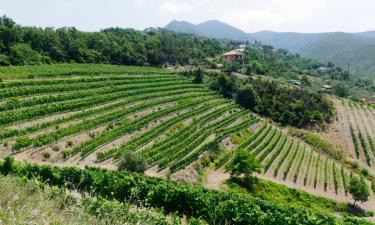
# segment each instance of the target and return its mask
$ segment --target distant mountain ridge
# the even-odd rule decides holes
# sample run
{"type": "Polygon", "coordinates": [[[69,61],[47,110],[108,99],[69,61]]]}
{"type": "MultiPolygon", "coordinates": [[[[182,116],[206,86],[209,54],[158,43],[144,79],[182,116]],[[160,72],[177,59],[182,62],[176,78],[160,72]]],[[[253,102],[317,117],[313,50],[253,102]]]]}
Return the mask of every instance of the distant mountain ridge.
{"type": "Polygon", "coordinates": [[[355,33],[335,32],[315,33],[282,32],[264,31],[252,33],[247,33],[235,27],[217,20],[212,20],[202,23],[196,25],[185,21],[180,21],[174,20],[165,27],[165,29],[183,33],[198,35],[204,35],[213,38],[224,39],[228,39],[252,42],[256,40],[273,46],[277,48],[281,48],[286,49],[293,53],[298,53],[305,57],[316,59],[323,62],[330,61],[346,69],[349,63],[351,73],[361,75],[375,75],[375,31],[371,31],[355,33]]]}
{"type": "Polygon", "coordinates": [[[185,21],[181,21],[173,20],[167,25],[163,28],[177,32],[191,34],[199,35],[203,35],[214,38],[223,39],[241,40],[241,41],[245,40],[254,41],[255,39],[245,32],[235,27],[217,20],[210,20],[203,23],[197,24],[196,25],[185,21]]]}

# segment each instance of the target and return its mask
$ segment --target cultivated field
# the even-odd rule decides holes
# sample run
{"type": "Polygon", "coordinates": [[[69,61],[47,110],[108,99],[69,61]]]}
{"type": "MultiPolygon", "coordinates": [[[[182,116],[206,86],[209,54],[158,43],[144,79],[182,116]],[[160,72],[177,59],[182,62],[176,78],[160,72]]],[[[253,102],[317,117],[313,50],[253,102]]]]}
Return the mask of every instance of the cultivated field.
{"type": "MultiPolygon", "coordinates": [[[[48,163],[62,166],[73,165],[81,167],[90,165],[113,169],[125,151],[130,151],[140,155],[146,159],[148,164],[147,175],[164,176],[171,174],[172,178],[183,180],[192,173],[193,164],[211,160],[215,166],[208,179],[221,179],[226,177],[224,171],[225,165],[231,158],[236,150],[244,148],[254,153],[264,166],[264,172],[258,175],[263,178],[338,200],[351,200],[347,195],[347,188],[349,177],[358,175],[346,165],[334,160],[328,156],[317,152],[310,146],[298,139],[288,136],[285,132],[232,102],[221,97],[202,85],[194,84],[185,78],[154,68],[102,66],[98,65],[54,65],[56,66],[6,68],[0,72],[2,79],[0,90],[0,155],[14,154],[15,159],[41,163],[48,163]]],[[[375,164],[373,143],[375,118],[372,109],[344,102],[338,107],[339,117],[348,119],[350,127],[343,129],[343,133],[353,139],[352,155],[360,160],[362,166],[372,169],[375,164]]],[[[370,201],[363,206],[369,209],[375,209],[373,194],[370,201]]]]}

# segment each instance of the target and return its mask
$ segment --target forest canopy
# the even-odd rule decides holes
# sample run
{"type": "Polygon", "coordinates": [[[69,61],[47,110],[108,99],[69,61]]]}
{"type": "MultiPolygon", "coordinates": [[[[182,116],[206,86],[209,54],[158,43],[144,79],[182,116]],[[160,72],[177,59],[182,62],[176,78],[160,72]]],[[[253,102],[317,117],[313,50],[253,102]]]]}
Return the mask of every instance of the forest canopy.
{"type": "Polygon", "coordinates": [[[0,19],[0,65],[35,65],[47,63],[64,62],[89,63],[104,63],[122,65],[136,65],[145,66],[150,65],[155,66],[173,64],[191,64],[193,65],[203,61],[206,57],[212,57],[234,47],[236,43],[228,41],[221,41],[213,39],[200,40],[192,36],[172,32],[161,29],[155,29],[151,28],[144,31],[138,31],[133,29],[113,28],[104,29],[98,32],[82,32],[73,27],[65,27],[56,29],[51,28],[26,27],[18,25],[11,19],[3,15],[0,19]]]}

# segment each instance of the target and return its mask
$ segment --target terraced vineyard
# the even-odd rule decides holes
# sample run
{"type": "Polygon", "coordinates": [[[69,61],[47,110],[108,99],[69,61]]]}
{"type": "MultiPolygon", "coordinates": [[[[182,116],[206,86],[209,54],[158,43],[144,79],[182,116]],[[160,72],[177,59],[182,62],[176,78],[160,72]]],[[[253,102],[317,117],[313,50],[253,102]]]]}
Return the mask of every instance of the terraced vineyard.
{"type": "Polygon", "coordinates": [[[245,129],[258,122],[259,118],[240,108],[230,101],[221,98],[211,91],[180,77],[158,69],[142,69],[133,67],[109,67],[109,73],[99,73],[104,67],[84,67],[80,70],[72,66],[60,71],[51,68],[50,72],[41,69],[40,73],[33,71],[32,76],[27,76],[23,70],[16,70],[20,73],[16,76],[14,71],[6,71],[1,86],[0,122],[2,127],[0,132],[1,150],[2,155],[13,153],[17,159],[40,162],[47,162],[65,165],[77,164],[81,166],[94,165],[113,167],[125,151],[132,151],[145,157],[150,167],[157,165],[159,171],[169,167],[173,172],[182,169],[195,160],[212,145],[227,136],[245,129]],[[9,77],[18,77],[10,80],[9,77]]]}
{"type": "Polygon", "coordinates": [[[342,127],[340,130],[342,136],[346,137],[348,141],[346,150],[351,157],[357,160],[364,167],[375,173],[374,167],[375,159],[375,127],[375,110],[368,105],[356,103],[351,101],[343,100],[337,102],[337,107],[339,114],[339,121],[342,127]]]}
{"type": "MultiPolygon", "coordinates": [[[[147,159],[149,174],[161,176],[169,171],[173,174],[177,172],[183,173],[194,162],[206,157],[217,145],[221,149],[215,159],[216,170],[220,171],[238,149],[245,149],[253,153],[264,166],[264,171],[258,176],[274,181],[340,200],[345,199],[347,195],[348,174],[353,173],[347,167],[325,155],[321,155],[299,139],[288,136],[285,132],[243,109],[231,101],[222,98],[202,85],[194,84],[189,80],[159,69],[131,67],[85,66],[81,68],[70,65],[63,66],[59,65],[57,69],[52,66],[33,70],[18,68],[7,71],[0,71],[1,82],[0,125],[0,157],[12,153],[16,159],[42,163],[51,163],[63,166],[70,165],[84,166],[92,165],[113,169],[124,153],[130,151],[147,159]],[[239,142],[235,144],[234,137],[238,137],[239,142]]],[[[353,137],[357,144],[358,157],[369,166],[374,165],[374,129],[363,121],[353,117],[351,120],[353,137]]],[[[367,108],[363,115],[375,115],[367,108]]]]}
{"type": "MultiPolygon", "coordinates": [[[[320,154],[299,140],[286,135],[281,130],[266,123],[262,123],[249,137],[243,138],[239,144],[235,147],[235,151],[242,148],[254,153],[264,167],[263,172],[260,176],[261,177],[291,186],[309,191],[313,193],[337,199],[348,199],[347,190],[348,174],[352,172],[348,167],[332,159],[328,156],[320,154]]],[[[218,167],[224,168],[224,165],[229,161],[233,154],[225,154],[220,160],[218,167]]]]}

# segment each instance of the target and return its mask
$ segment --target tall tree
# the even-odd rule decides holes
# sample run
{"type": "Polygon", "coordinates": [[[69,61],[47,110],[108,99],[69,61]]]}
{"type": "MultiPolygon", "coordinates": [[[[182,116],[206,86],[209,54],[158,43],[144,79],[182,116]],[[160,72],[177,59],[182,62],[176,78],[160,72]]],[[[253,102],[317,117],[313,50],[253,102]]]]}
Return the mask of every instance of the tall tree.
{"type": "Polygon", "coordinates": [[[359,178],[354,176],[352,176],[350,180],[349,191],[349,192],[352,196],[354,200],[354,204],[352,205],[355,205],[357,201],[363,202],[368,201],[369,193],[369,191],[366,183],[363,177],[359,178]]]}

